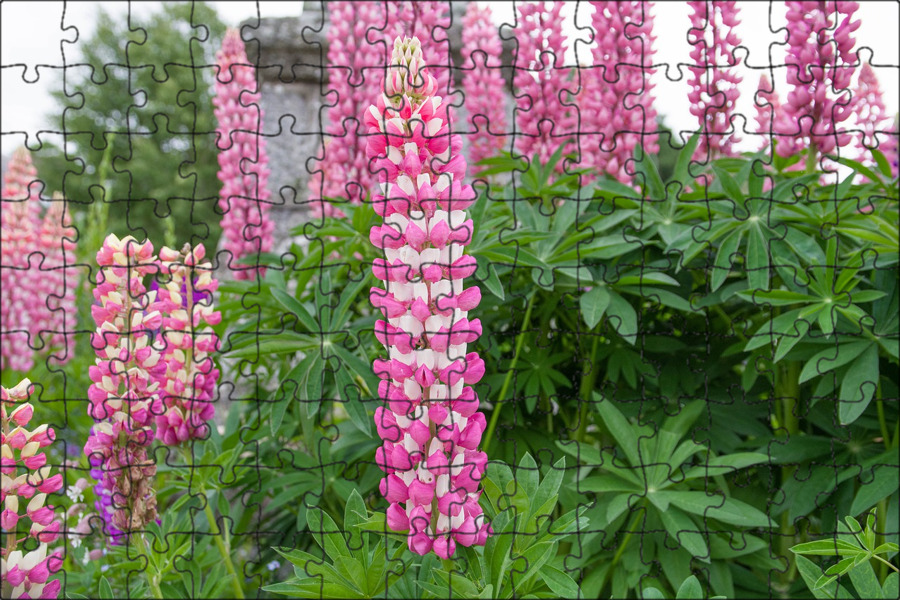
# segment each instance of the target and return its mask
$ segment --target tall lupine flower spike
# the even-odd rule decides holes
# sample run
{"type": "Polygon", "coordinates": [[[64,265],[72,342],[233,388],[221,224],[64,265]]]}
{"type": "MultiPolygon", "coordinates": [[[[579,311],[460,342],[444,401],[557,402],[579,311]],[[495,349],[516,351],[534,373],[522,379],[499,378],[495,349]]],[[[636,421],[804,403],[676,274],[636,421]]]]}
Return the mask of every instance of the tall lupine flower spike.
{"type": "Polygon", "coordinates": [[[582,131],[591,133],[582,136],[582,165],[607,174],[624,183],[630,183],[632,178],[624,165],[633,158],[635,148],[640,142],[647,153],[656,154],[659,150],[656,129],[656,114],[650,81],[651,67],[653,63],[651,6],[649,2],[627,1],[594,1],[593,26],[596,44],[593,50],[593,73],[584,78],[584,98],[581,105],[582,131]]]}
{"type": "Polygon", "coordinates": [[[34,309],[32,318],[35,324],[34,331],[45,336],[45,351],[58,350],[59,364],[66,364],[74,355],[74,338],[68,333],[74,329],[77,312],[75,297],[76,278],[74,265],[75,231],[71,226],[71,219],[61,194],[56,193],[42,220],[37,243],[43,261],[38,268],[36,285],[38,302],[31,302],[34,309]]]}
{"type": "Polygon", "coordinates": [[[162,358],[167,370],[161,380],[159,395],[153,412],[156,416],[157,438],[167,445],[177,445],[191,439],[204,439],[209,431],[208,422],[215,414],[214,400],[216,383],[219,373],[211,356],[219,348],[218,339],[211,327],[221,322],[221,313],[213,310],[212,295],[218,287],[218,282],[212,276],[212,264],[204,260],[205,250],[202,243],[193,248],[187,243],[180,252],[165,247],[160,250],[161,270],[168,281],[160,292],[160,306],[165,314],[161,335],[165,347],[162,358]]]}
{"type": "Polygon", "coordinates": [[[61,521],[53,505],[48,504],[48,495],[58,492],[63,486],[62,474],[51,475],[52,469],[43,450],[55,440],[54,430],[44,423],[30,430],[26,429],[34,414],[34,407],[26,402],[32,391],[31,381],[24,379],[11,390],[0,386],[0,426],[2,430],[2,482],[0,486],[2,509],[0,516],[5,537],[0,555],[2,559],[0,590],[3,598],[58,598],[61,584],[59,578],[48,582],[49,577],[62,568],[62,550],[49,551],[48,546],[58,539],[61,521]],[[23,544],[30,537],[36,540],[38,546],[23,544]],[[23,549],[16,549],[21,542],[23,549]]]}
{"type": "Polygon", "coordinates": [[[357,125],[361,115],[368,106],[371,98],[380,92],[382,72],[377,66],[383,62],[383,53],[380,45],[368,43],[367,36],[369,30],[383,27],[385,20],[383,3],[336,1],[327,3],[329,17],[328,42],[329,86],[338,95],[336,104],[328,108],[328,124],[325,131],[326,141],[321,170],[313,173],[309,185],[312,216],[343,216],[343,211],[326,199],[341,199],[354,204],[361,204],[376,180],[365,155],[365,141],[362,124],[357,125]]]}
{"type": "Polygon", "coordinates": [[[852,18],[859,5],[855,2],[809,1],[789,0],[787,6],[788,47],[785,62],[787,69],[787,81],[792,87],[776,125],[779,134],[776,150],[780,156],[787,157],[809,148],[809,165],[813,165],[818,154],[830,154],[850,143],[851,135],[841,124],[851,116],[853,108],[849,90],[856,60],[853,33],[861,24],[852,18]]]}
{"type": "Polygon", "coordinates": [[[479,319],[468,320],[468,311],[478,306],[481,296],[478,286],[463,289],[463,279],[476,272],[476,260],[462,251],[472,238],[473,224],[464,211],[476,198],[471,186],[463,184],[467,168],[458,134],[451,137],[447,123],[441,117],[442,99],[434,95],[436,83],[424,67],[419,39],[397,38],[383,94],[364,116],[370,133],[367,154],[379,168],[382,193],[374,196],[374,208],[385,220],[370,231],[370,241],[385,253],[373,262],[373,274],[384,283],[384,289],[372,287],[370,298],[385,318],[376,323],[375,334],[388,350],[388,359],[376,359],[373,370],[380,377],[379,396],[386,404],[375,410],[376,427],[385,444],[376,451],[376,462],[386,475],[379,488],[390,504],[385,519],[391,530],[408,532],[408,547],[422,556],[432,550],[443,559],[453,556],[457,545],[483,545],[491,530],[478,503],[480,482],[487,465],[487,455],[477,450],[486,423],[472,386],[484,375],[484,363],[475,352],[467,353],[467,346],[482,333],[479,319]]]}
{"type": "Polygon", "coordinates": [[[877,77],[870,64],[865,63],[860,70],[854,97],[856,124],[860,131],[857,138],[857,146],[859,150],[859,161],[872,165],[875,164],[869,149],[878,145],[876,133],[886,129],[889,119],[877,77]]]}
{"type": "MultiPolygon", "coordinates": [[[[244,44],[237,29],[229,29],[224,38],[222,48],[216,55],[219,72],[215,83],[214,112],[218,121],[219,177],[223,184],[218,205],[222,211],[223,249],[230,251],[235,260],[272,250],[274,225],[268,214],[270,196],[267,186],[269,171],[265,140],[261,135],[264,113],[260,106],[260,98],[253,67],[249,65],[244,44]]],[[[256,268],[236,267],[235,279],[253,279],[256,275],[256,268]]]]}
{"type": "MultiPolygon", "coordinates": [[[[549,11],[545,9],[543,1],[518,4],[518,23],[516,38],[519,46],[516,54],[514,84],[515,88],[517,133],[516,148],[522,155],[546,163],[563,142],[575,132],[576,118],[574,110],[566,96],[573,83],[568,80],[571,70],[563,67],[566,48],[562,27],[561,10],[564,2],[552,2],[552,7],[549,11]]],[[[557,165],[557,171],[563,171],[563,165],[561,160],[557,165]]]]}
{"type": "Polygon", "coordinates": [[[0,275],[4,298],[0,304],[2,331],[0,335],[0,368],[26,372],[33,366],[33,352],[29,342],[29,335],[33,329],[30,309],[37,294],[34,288],[40,277],[35,274],[40,265],[29,265],[30,255],[40,250],[37,246],[40,204],[35,187],[37,174],[29,152],[24,148],[19,148],[12,156],[4,177],[2,192],[2,210],[0,214],[0,275]]]}
{"type": "Polygon", "coordinates": [[[756,114],[756,132],[760,137],[759,151],[769,147],[774,133],[774,124],[777,120],[781,110],[781,102],[777,93],[766,75],[761,75],[754,103],[756,114]]]}
{"type": "Polygon", "coordinates": [[[93,383],[88,390],[89,415],[96,421],[84,448],[92,467],[100,469],[102,487],[110,493],[113,528],[107,534],[112,535],[119,531],[127,533],[138,530],[156,517],[156,500],[151,481],[157,470],[147,451],[155,436],[151,427],[153,405],[158,395],[159,380],[164,376],[166,367],[158,351],[151,343],[151,334],[161,328],[163,319],[153,291],[148,291],[142,282],[144,277],[158,272],[159,265],[151,242],[139,243],[129,235],[121,240],[111,233],[96,256],[100,269],[94,294],[95,302],[92,312],[97,328],[91,343],[97,355],[96,364],[88,370],[93,383]]]}
{"type": "Polygon", "coordinates": [[[738,84],[743,80],[733,69],[739,64],[734,52],[740,42],[734,28],[739,24],[737,7],[735,1],[692,0],[687,3],[691,9],[690,20],[689,41],[693,45],[690,55],[695,65],[687,67],[691,74],[689,99],[691,103],[690,112],[699,119],[702,132],[695,154],[697,159],[707,159],[734,155],[733,144],[740,140],[735,133],[728,133],[733,130],[731,119],[739,93],[738,84]]]}
{"type": "Polygon", "coordinates": [[[883,137],[879,148],[891,167],[892,178],[898,177],[898,148],[898,139],[900,139],[900,119],[895,116],[892,127],[887,136],[883,137]]]}
{"type": "MultiPolygon", "coordinates": [[[[390,0],[386,2],[387,12],[387,25],[384,32],[386,47],[390,53],[396,37],[415,37],[426,42],[427,47],[423,47],[424,61],[435,81],[436,95],[444,97],[450,94],[452,85],[449,41],[446,36],[451,24],[450,9],[450,1],[415,0],[390,0]]],[[[443,106],[445,114],[440,116],[445,119],[451,118],[453,113],[446,114],[451,108],[446,101],[443,106]]],[[[379,66],[385,66],[382,59],[379,66]]]]}
{"type": "Polygon", "coordinates": [[[463,74],[463,87],[465,94],[465,104],[471,131],[468,137],[470,161],[476,162],[496,155],[504,148],[506,125],[504,83],[500,70],[502,48],[497,28],[491,23],[491,11],[489,7],[480,7],[476,2],[470,2],[467,7],[462,30],[462,54],[463,66],[471,68],[463,74]]]}

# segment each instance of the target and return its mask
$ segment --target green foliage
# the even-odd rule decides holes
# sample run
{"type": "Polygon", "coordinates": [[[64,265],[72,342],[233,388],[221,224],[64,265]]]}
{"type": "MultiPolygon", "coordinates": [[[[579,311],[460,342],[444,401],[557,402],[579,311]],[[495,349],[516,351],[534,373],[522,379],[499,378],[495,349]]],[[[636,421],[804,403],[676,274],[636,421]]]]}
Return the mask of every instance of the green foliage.
{"type": "Polygon", "coordinates": [[[841,583],[840,578],[847,575],[858,597],[877,599],[898,597],[898,569],[886,559],[896,556],[900,548],[895,542],[877,543],[878,536],[876,532],[876,515],[870,512],[863,529],[855,518],[848,516],[838,525],[839,533],[833,538],[799,544],[790,549],[796,554],[797,566],[804,580],[816,598],[851,597],[841,583]],[[817,575],[819,569],[804,555],[825,556],[837,556],[839,561],[827,568],[821,575],[817,575]],[[873,559],[895,571],[888,576],[879,578],[873,566],[873,559]]]}
{"type": "Polygon", "coordinates": [[[158,11],[143,18],[115,19],[100,8],[93,36],[78,45],[83,55],[72,61],[84,66],[70,68],[62,89],[52,92],[61,107],[51,115],[53,127],[64,135],[47,137],[43,148],[33,156],[41,178],[46,184],[45,194],[60,190],[69,201],[79,230],[83,232],[79,250],[91,258],[107,233],[151,238],[157,246],[170,241],[204,243],[208,249],[215,250],[220,232],[216,207],[220,185],[217,176],[216,122],[212,107],[215,55],[226,29],[213,9],[204,3],[163,3],[158,11]],[[175,226],[167,238],[166,225],[175,226]]]}

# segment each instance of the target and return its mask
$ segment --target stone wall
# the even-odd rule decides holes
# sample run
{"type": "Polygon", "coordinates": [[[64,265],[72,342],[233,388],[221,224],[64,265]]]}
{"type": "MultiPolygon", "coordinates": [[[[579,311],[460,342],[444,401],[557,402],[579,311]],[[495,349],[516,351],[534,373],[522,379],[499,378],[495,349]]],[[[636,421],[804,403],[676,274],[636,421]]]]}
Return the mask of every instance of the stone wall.
{"type": "MultiPolygon", "coordinates": [[[[241,24],[250,62],[258,65],[262,107],[265,113],[263,130],[268,140],[268,153],[271,171],[269,185],[275,205],[270,213],[275,223],[275,252],[280,253],[286,250],[292,240],[288,231],[308,220],[308,196],[307,187],[311,171],[317,167],[311,158],[320,155],[323,141],[322,132],[327,124],[327,109],[322,106],[328,91],[327,46],[327,19],[322,9],[324,3],[306,1],[300,17],[248,20],[241,24]]],[[[467,2],[452,2],[452,22],[449,35],[454,64],[461,65],[461,23],[467,2]]],[[[514,41],[505,40],[503,64],[511,64],[514,41]]],[[[454,70],[457,88],[464,71],[454,70]]],[[[302,237],[293,241],[304,243],[302,237]]]]}

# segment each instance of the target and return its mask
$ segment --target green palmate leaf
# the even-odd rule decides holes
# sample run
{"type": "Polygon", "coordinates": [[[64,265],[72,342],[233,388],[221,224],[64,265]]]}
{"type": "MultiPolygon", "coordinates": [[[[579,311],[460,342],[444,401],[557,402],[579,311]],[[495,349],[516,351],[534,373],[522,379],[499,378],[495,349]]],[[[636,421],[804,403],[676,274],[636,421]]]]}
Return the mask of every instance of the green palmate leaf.
{"type": "Polygon", "coordinates": [[[894,571],[886,578],[882,587],[883,593],[883,598],[897,598],[900,594],[900,575],[894,571]]]}
{"type": "Polygon", "coordinates": [[[637,315],[634,309],[628,301],[618,294],[614,292],[610,292],[610,296],[609,305],[607,309],[608,321],[614,326],[616,331],[627,341],[632,345],[636,343],[638,330],[637,325],[637,315]]]}
{"type": "Polygon", "coordinates": [[[758,224],[748,229],[748,245],[746,267],[748,278],[750,289],[768,289],[769,285],[770,256],[766,237],[758,224]]]}
{"type": "Polygon", "coordinates": [[[665,597],[662,592],[658,589],[654,587],[648,587],[643,589],[641,593],[641,597],[645,600],[665,600],[665,597]]]}
{"type": "Polygon", "coordinates": [[[840,345],[838,348],[830,347],[817,353],[806,363],[801,371],[798,382],[803,383],[818,375],[820,375],[840,367],[861,355],[873,343],[868,341],[852,342],[840,345]]]}
{"type": "Polygon", "coordinates": [[[736,229],[723,240],[720,246],[715,259],[710,282],[710,290],[714,292],[722,285],[731,271],[732,257],[739,247],[743,234],[742,229],[736,229]]]}
{"type": "Polygon", "coordinates": [[[854,422],[865,410],[873,397],[879,376],[878,353],[878,347],[873,344],[861,354],[851,365],[844,377],[840,390],[840,406],[839,413],[841,425],[846,425],[854,422]]]}
{"type": "Polygon", "coordinates": [[[709,550],[704,535],[700,532],[701,528],[686,514],[677,508],[671,506],[666,510],[660,510],[658,513],[669,536],[679,544],[694,557],[704,562],[709,562],[709,550]]]}
{"type": "Polygon", "coordinates": [[[299,322],[306,328],[307,332],[321,332],[322,328],[316,321],[304,305],[300,303],[297,299],[281,289],[273,288],[271,291],[273,297],[286,309],[297,317],[299,322]]]}
{"type": "Polygon", "coordinates": [[[695,133],[689,139],[684,146],[679,152],[672,178],[676,181],[681,182],[685,188],[689,184],[693,185],[693,178],[690,177],[689,170],[689,166],[693,158],[694,153],[699,143],[700,137],[700,133],[695,133]]]}
{"type": "Polygon", "coordinates": [[[321,547],[332,560],[336,560],[340,557],[352,558],[351,553],[341,532],[332,519],[325,511],[319,508],[309,510],[308,517],[309,530],[317,544],[321,547]]]}
{"type": "Polygon", "coordinates": [[[101,576],[99,587],[99,598],[102,600],[114,600],[116,597],[113,592],[111,586],[109,582],[105,576],[101,576]]]}
{"type": "Polygon", "coordinates": [[[556,594],[561,598],[574,598],[579,597],[579,589],[577,583],[572,579],[570,575],[550,565],[546,564],[540,568],[539,573],[540,577],[550,590],[556,594]]]}
{"type": "MultiPolygon", "coordinates": [[[[543,514],[549,514],[537,510],[545,507],[545,503],[558,494],[565,472],[565,457],[561,458],[553,465],[540,483],[535,493],[531,496],[529,516],[533,516],[543,514]]],[[[552,510],[553,506],[548,509],[552,510]]]]}
{"type": "Polygon", "coordinates": [[[704,597],[702,588],[696,576],[692,575],[684,581],[677,591],[676,596],[676,600],[683,600],[702,598],[704,597]]]}
{"type": "Polygon", "coordinates": [[[712,458],[705,464],[691,468],[684,475],[684,479],[692,479],[700,477],[710,477],[718,475],[725,475],[735,471],[741,469],[757,464],[768,463],[770,459],[769,455],[758,453],[735,453],[712,458]]]}
{"type": "Polygon", "coordinates": [[[862,548],[842,539],[834,538],[809,542],[793,546],[790,550],[796,554],[830,556],[855,556],[866,551],[862,548]]]}
{"type": "Polygon", "coordinates": [[[873,506],[881,500],[888,497],[900,487],[900,479],[897,478],[896,466],[881,467],[874,471],[875,475],[872,482],[861,486],[851,506],[850,512],[853,514],[859,514],[873,506]]]}
{"type": "Polygon", "coordinates": [[[855,589],[861,598],[880,600],[883,598],[881,586],[875,573],[869,561],[866,561],[849,570],[849,575],[855,589]]]}
{"type": "Polygon", "coordinates": [[[589,291],[581,295],[580,302],[581,311],[589,330],[591,330],[599,323],[609,304],[611,296],[606,286],[596,286],[589,291]]]}
{"type": "Polygon", "coordinates": [[[666,490],[657,492],[658,495],[686,512],[740,526],[765,528],[770,526],[770,522],[767,516],[756,508],[732,498],[727,498],[717,495],[709,496],[705,492],[683,491],[671,491],[666,490]]]}
{"type": "Polygon", "coordinates": [[[363,402],[359,387],[354,383],[347,369],[338,369],[335,373],[335,380],[340,397],[344,400],[344,406],[354,426],[360,431],[370,437],[372,437],[372,426],[373,420],[369,415],[363,402]]]}
{"type": "Polygon", "coordinates": [[[811,561],[803,556],[799,555],[795,557],[797,566],[802,578],[817,599],[824,600],[832,600],[837,597],[844,598],[852,598],[848,591],[835,582],[821,588],[817,588],[816,584],[821,575],[821,570],[811,561]]]}
{"type": "Polygon", "coordinates": [[[737,202],[744,199],[744,195],[735,179],[728,172],[717,165],[714,164],[712,168],[715,174],[716,180],[721,184],[722,188],[728,196],[730,200],[737,202]]]}
{"type": "Polygon", "coordinates": [[[631,466],[641,466],[638,450],[637,437],[633,427],[611,401],[605,399],[596,392],[592,392],[593,403],[601,417],[607,430],[611,433],[618,443],[618,447],[624,452],[631,466]]]}

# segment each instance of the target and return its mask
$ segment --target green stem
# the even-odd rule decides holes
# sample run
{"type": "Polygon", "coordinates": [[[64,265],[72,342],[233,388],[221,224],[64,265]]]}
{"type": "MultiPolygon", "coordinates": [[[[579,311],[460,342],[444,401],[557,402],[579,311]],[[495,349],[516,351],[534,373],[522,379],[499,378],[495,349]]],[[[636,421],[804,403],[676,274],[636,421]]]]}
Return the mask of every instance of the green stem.
{"type": "Polygon", "coordinates": [[[209,523],[211,534],[213,529],[214,524],[217,531],[213,534],[215,542],[224,561],[227,571],[232,577],[232,586],[236,597],[241,599],[245,598],[240,580],[231,559],[230,549],[223,540],[223,536],[214,515],[208,498],[203,498],[206,500],[204,511],[209,523]]]}
{"type": "Polygon", "coordinates": [[[615,554],[609,569],[607,571],[603,578],[600,588],[601,590],[606,584],[606,582],[613,574],[614,569],[621,557],[638,524],[638,522],[642,515],[640,508],[636,507],[635,515],[629,525],[625,535],[615,554]]]}
{"type": "MultiPolygon", "coordinates": [[[[876,548],[885,542],[884,533],[886,530],[886,514],[887,508],[886,503],[886,499],[882,498],[877,504],[876,521],[876,541],[875,546],[876,548]],[[877,532],[883,532],[880,534],[877,532]]],[[[880,564],[880,581],[883,582],[887,575],[886,569],[884,564],[880,564]]]]}
{"type": "Polygon", "coordinates": [[[153,567],[154,563],[150,559],[150,554],[146,542],[142,533],[134,533],[131,537],[137,541],[138,549],[140,553],[146,555],[148,560],[146,574],[148,583],[154,598],[164,598],[160,588],[158,580],[159,574],[158,572],[154,572],[153,567]]]}
{"type": "Polygon", "coordinates": [[[880,380],[876,390],[876,404],[880,428],[886,450],[890,450],[891,446],[891,438],[887,427],[885,414],[883,405],[882,388],[880,380]]]}
{"type": "Polygon", "coordinates": [[[817,162],[818,154],[816,145],[813,143],[811,143],[808,149],[808,153],[806,161],[806,172],[809,173],[816,171],[817,167],[817,162]]]}
{"type": "Polygon", "coordinates": [[[881,557],[877,555],[874,555],[874,559],[875,558],[885,564],[896,572],[900,574],[900,569],[899,569],[892,564],[881,557]]]}
{"type": "Polygon", "coordinates": [[[488,454],[490,446],[504,401],[508,389],[524,342],[525,333],[530,323],[530,318],[534,300],[537,294],[533,293],[528,302],[523,322],[522,328],[517,339],[515,353],[497,399],[486,434],[483,445],[483,451],[488,454]]]}
{"type": "Polygon", "coordinates": [[[748,340],[747,338],[739,328],[735,327],[732,319],[719,305],[715,304],[710,307],[714,310],[714,312],[726,321],[729,325],[736,336],[742,341],[746,343],[748,340]]]}
{"type": "MultiPolygon", "coordinates": [[[[782,418],[779,425],[787,430],[788,437],[796,435],[799,430],[799,420],[796,413],[799,405],[799,361],[789,361],[781,368],[776,368],[776,380],[775,393],[782,410],[782,418]]],[[[794,543],[796,533],[787,511],[782,514],[780,526],[780,538],[782,555],[790,556],[789,549],[794,543]]],[[[790,567],[784,575],[784,583],[790,583],[796,576],[796,562],[791,562],[790,567]]],[[[787,465],[782,468],[782,485],[792,477],[794,472],[794,466],[787,465]]]]}
{"type": "Polygon", "coordinates": [[[580,389],[580,393],[582,400],[579,416],[579,423],[575,438],[579,443],[583,442],[586,431],[587,421],[587,412],[591,399],[591,392],[593,391],[597,374],[599,369],[595,362],[596,353],[600,336],[598,332],[593,340],[590,358],[590,371],[586,373],[582,377],[580,389]]]}

